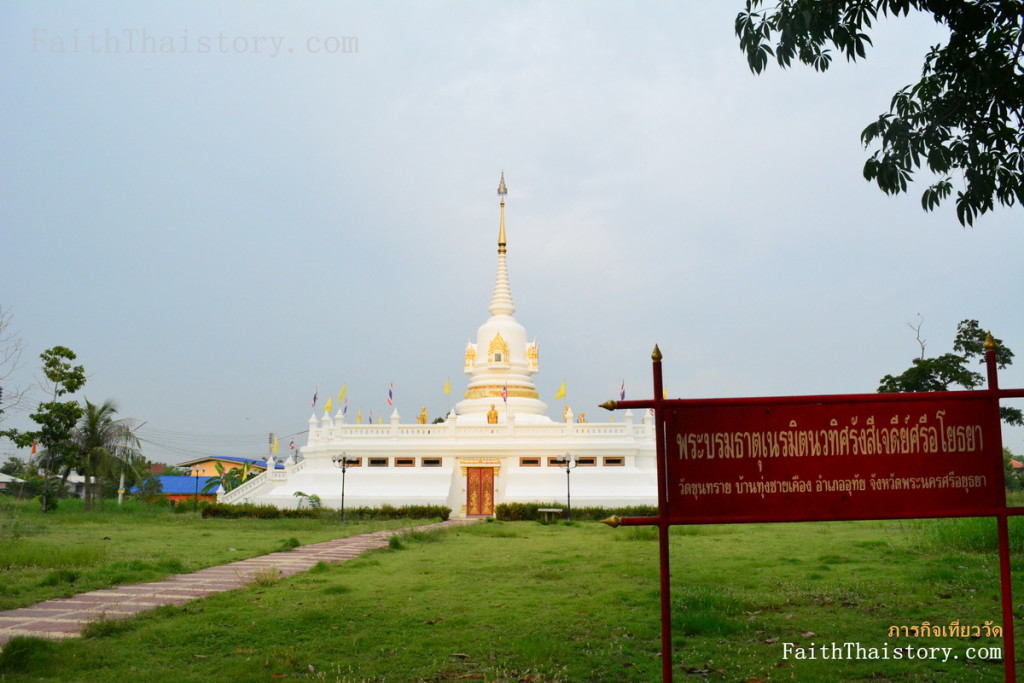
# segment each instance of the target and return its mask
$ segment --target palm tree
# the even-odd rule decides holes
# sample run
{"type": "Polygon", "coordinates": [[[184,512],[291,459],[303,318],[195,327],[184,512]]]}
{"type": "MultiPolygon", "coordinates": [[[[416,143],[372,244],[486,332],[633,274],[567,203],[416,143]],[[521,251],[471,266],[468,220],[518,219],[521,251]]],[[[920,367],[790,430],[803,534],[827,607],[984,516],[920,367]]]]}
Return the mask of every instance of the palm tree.
{"type": "Polygon", "coordinates": [[[209,478],[202,490],[203,494],[215,490],[219,487],[223,487],[225,491],[230,491],[244,483],[259,474],[258,470],[252,469],[249,462],[244,462],[241,468],[233,467],[227,471],[220,462],[214,462],[218,476],[209,478]]]}
{"type": "Polygon", "coordinates": [[[141,448],[138,438],[132,433],[130,423],[124,419],[114,419],[117,409],[113,401],[109,400],[98,406],[86,400],[84,413],[73,433],[72,438],[77,453],[74,468],[85,477],[83,511],[91,511],[93,500],[97,497],[98,477],[118,470],[136,473],[135,469],[141,460],[141,448]]]}

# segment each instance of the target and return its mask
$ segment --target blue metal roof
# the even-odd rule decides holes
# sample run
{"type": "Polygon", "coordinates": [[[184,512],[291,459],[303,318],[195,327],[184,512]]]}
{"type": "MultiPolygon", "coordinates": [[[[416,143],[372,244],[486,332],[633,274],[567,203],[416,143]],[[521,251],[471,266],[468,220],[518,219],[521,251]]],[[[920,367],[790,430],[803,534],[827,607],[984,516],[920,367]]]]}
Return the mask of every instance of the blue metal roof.
{"type": "MultiPolygon", "coordinates": [[[[161,492],[165,494],[171,494],[184,495],[182,494],[195,495],[197,483],[200,494],[210,480],[218,480],[220,477],[195,477],[186,475],[174,476],[157,476],[161,486],[161,492]]],[[[137,487],[131,487],[130,492],[134,493],[139,491],[137,487]]],[[[207,492],[209,494],[215,493],[215,489],[207,492]]]]}

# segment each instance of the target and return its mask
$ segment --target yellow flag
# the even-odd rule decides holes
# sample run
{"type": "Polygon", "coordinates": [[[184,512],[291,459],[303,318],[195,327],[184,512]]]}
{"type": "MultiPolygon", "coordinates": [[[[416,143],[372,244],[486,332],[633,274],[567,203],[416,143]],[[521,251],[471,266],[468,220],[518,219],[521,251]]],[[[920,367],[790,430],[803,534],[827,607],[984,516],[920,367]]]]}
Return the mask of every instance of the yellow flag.
{"type": "Polygon", "coordinates": [[[564,380],[553,399],[560,399],[565,397],[566,393],[566,384],[564,380]]]}
{"type": "Polygon", "coordinates": [[[332,397],[329,397],[325,405],[325,413],[329,413],[331,411],[332,405],[332,397]]]}
{"type": "Polygon", "coordinates": [[[445,384],[444,387],[444,393],[446,394],[451,394],[450,379],[447,379],[445,384]]]}
{"type": "Polygon", "coordinates": [[[663,399],[667,399],[667,388],[663,387],[663,399]]]}
{"type": "Polygon", "coordinates": [[[278,439],[275,435],[273,443],[273,453],[277,453],[278,451],[278,439]]]}
{"type": "Polygon", "coordinates": [[[347,393],[347,384],[344,384],[340,392],[338,397],[339,399],[339,405],[342,403],[347,393]]]}

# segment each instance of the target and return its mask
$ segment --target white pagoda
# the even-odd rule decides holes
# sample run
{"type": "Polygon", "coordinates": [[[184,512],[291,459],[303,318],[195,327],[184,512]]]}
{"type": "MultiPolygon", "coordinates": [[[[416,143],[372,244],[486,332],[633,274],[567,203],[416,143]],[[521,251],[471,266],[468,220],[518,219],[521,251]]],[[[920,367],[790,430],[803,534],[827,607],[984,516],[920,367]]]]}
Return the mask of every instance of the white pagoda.
{"type": "Polygon", "coordinates": [[[563,503],[570,494],[572,506],[657,505],[654,424],[649,416],[637,424],[629,411],[621,422],[595,423],[577,421],[568,406],[556,421],[546,415],[547,406],[539,398],[532,376],[540,371],[537,341],[528,342],[525,329],[515,318],[507,268],[507,240],[504,214],[506,189],[503,173],[498,189],[500,212],[497,272],[487,320],[477,331],[476,342],[466,344],[464,372],[470,376],[465,395],[441,424],[403,423],[396,409],[388,424],[347,424],[343,412],[310,416],[307,442],[298,461],[290,456],[282,469],[270,468],[236,489],[219,495],[219,502],[271,504],[280,507],[296,507],[301,501],[296,492],[318,496],[324,505],[337,507],[341,504],[343,473],[337,462],[346,457],[345,506],[411,505],[446,505],[455,517],[493,515],[495,505],[505,502],[563,503]],[[564,459],[568,455],[573,464],[568,476],[564,459]]]}

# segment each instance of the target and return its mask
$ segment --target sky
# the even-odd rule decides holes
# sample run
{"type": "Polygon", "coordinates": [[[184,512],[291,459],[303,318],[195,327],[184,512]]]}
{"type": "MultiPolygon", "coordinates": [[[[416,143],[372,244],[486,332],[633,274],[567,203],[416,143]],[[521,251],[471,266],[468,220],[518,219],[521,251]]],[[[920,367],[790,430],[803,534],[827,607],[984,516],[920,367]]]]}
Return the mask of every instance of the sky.
{"type": "MultiPolygon", "coordinates": [[[[960,320],[975,319],[1018,353],[1018,363],[999,374],[1002,388],[1024,387],[1024,267],[1024,210],[1000,208],[963,229],[951,203],[925,214],[918,200],[930,177],[924,173],[908,194],[889,198],[863,179],[860,131],[887,109],[894,92],[917,79],[926,49],[944,39],[942,29],[923,16],[878,21],[867,60],[850,65],[839,57],[825,75],[802,66],[752,75],[732,29],[742,2],[648,1],[635,2],[186,2],[16,2],[0,5],[0,253],[5,272],[0,304],[23,347],[20,363],[4,381],[7,393],[40,380],[39,353],[57,344],[72,348],[89,376],[79,398],[116,401],[121,416],[135,420],[148,459],[171,464],[206,455],[264,456],[270,432],[303,446],[315,391],[323,402],[346,386],[350,412],[412,422],[424,405],[432,419],[447,412],[464,390],[463,351],[485,320],[495,277],[499,177],[507,180],[508,266],[517,319],[540,347],[539,393],[555,417],[563,404],[553,398],[563,380],[574,412],[605,420],[598,404],[616,396],[623,381],[629,400],[651,397],[651,351],[660,346],[667,394],[673,398],[868,393],[920,355],[916,326],[930,356],[947,353],[960,320]],[[395,407],[384,402],[393,383],[395,407]]],[[[38,390],[1,417],[6,427],[32,428],[28,415],[42,397],[38,390]]],[[[1024,430],[1004,428],[1004,445],[1024,454],[1024,430]]],[[[0,457],[29,455],[3,440],[0,457]]]]}

